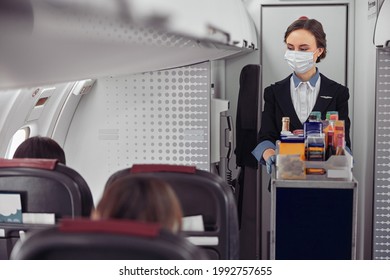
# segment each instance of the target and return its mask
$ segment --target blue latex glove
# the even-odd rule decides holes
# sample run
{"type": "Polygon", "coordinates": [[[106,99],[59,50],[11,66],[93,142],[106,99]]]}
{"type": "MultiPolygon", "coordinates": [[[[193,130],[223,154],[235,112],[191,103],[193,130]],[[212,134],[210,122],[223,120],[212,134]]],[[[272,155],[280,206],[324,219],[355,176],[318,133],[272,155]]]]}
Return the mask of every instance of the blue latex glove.
{"type": "Polygon", "coordinates": [[[345,146],[345,151],[347,151],[352,157],[352,152],[349,147],[345,146]]]}
{"type": "Polygon", "coordinates": [[[275,165],[276,159],[276,155],[273,155],[269,157],[266,162],[266,170],[268,174],[271,174],[272,172],[272,166],[275,165]]]}

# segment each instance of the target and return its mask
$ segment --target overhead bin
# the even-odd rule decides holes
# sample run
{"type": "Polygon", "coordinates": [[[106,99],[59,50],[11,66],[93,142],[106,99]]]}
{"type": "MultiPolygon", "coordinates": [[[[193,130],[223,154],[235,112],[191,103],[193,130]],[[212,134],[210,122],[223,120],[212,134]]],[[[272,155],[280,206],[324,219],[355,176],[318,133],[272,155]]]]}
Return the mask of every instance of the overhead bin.
{"type": "Polygon", "coordinates": [[[75,1],[61,0],[5,0],[0,2],[0,73],[0,89],[4,89],[106,76],[130,74],[183,66],[209,60],[214,60],[250,51],[257,48],[257,36],[255,26],[242,1],[238,0],[189,0],[185,1],[175,0],[164,1],[150,0],[99,1],[93,0],[75,1]]]}
{"type": "Polygon", "coordinates": [[[255,47],[257,43],[256,34],[252,31],[253,21],[249,16],[242,0],[193,0],[189,1],[175,0],[166,1],[156,0],[132,0],[133,4],[131,14],[135,21],[144,24],[148,22],[158,24],[167,31],[203,40],[206,39],[225,44],[233,45],[241,47],[255,47]]]}
{"type": "Polygon", "coordinates": [[[375,28],[374,37],[374,42],[375,46],[379,47],[390,48],[390,27],[389,29],[390,23],[390,2],[389,0],[385,0],[382,5],[379,12],[375,28]]]}

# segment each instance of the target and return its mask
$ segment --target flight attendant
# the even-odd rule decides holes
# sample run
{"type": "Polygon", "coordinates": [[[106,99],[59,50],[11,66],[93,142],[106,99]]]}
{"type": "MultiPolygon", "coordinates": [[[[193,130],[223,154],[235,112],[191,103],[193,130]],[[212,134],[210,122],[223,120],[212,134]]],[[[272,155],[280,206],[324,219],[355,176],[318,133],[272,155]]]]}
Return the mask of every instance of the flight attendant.
{"type": "Polygon", "coordinates": [[[262,113],[261,126],[259,133],[259,140],[258,144],[252,153],[260,163],[265,164],[267,168],[267,173],[271,174],[276,158],[275,154],[276,142],[280,137],[280,133],[282,129],[282,117],[290,117],[290,130],[303,129],[303,123],[308,119],[309,115],[312,111],[320,111],[323,120],[325,119],[327,111],[337,111],[339,115],[339,119],[345,121],[345,136],[346,148],[350,153],[350,120],[348,114],[348,106],[349,92],[348,88],[328,78],[319,71],[316,64],[326,57],[327,50],[326,39],[326,35],[320,22],[314,19],[310,19],[306,17],[302,17],[290,24],[285,33],[284,39],[287,49],[284,56],[286,61],[293,71],[288,77],[269,86],[264,91],[264,109],[262,113]]]}

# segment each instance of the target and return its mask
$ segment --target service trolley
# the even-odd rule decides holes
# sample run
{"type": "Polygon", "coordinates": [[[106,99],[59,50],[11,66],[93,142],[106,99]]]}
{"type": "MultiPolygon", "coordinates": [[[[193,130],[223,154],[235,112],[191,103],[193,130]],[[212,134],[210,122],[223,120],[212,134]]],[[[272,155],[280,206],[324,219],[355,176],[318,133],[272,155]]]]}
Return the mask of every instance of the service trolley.
{"type": "Polygon", "coordinates": [[[306,162],[305,168],[324,168],[325,172],[323,175],[313,175],[305,176],[305,179],[285,179],[280,171],[285,167],[279,165],[285,161],[277,159],[277,171],[271,182],[271,222],[270,255],[271,259],[306,260],[327,260],[356,259],[356,233],[357,211],[357,189],[358,183],[352,175],[352,159],[351,155],[347,155],[327,160],[327,162],[319,163],[306,162]]]}

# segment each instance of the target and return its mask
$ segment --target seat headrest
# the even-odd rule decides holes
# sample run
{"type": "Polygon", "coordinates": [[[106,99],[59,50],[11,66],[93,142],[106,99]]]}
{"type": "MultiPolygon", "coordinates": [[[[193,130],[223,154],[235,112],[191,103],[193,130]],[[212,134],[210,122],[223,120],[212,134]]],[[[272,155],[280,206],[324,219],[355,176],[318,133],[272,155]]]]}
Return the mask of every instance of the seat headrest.
{"type": "Polygon", "coordinates": [[[164,164],[134,164],[131,169],[129,173],[138,173],[159,172],[169,172],[184,173],[195,174],[196,170],[195,166],[174,165],[164,164]]]}
{"type": "Polygon", "coordinates": [[[24,167],[40,169],[53,170],[55,169],[58,162],[58,160],[56,159],[44,159],[24,158],[8,159],[0,158],[0,167],[24,167]]]}
{"type": "Polygon", "coordinates": [[[59,226],[59,231],[64,232],[71,232],[75,233],[86,232],[111,233],[116,234],[131,235],[136,236],[149,237],[153,238],[158,236],[161,230],[161,225],[154,223],[145,223],[136,221],[122,220],[93,220],[80,218],[78,219],[61,219],[59,226]]]}

